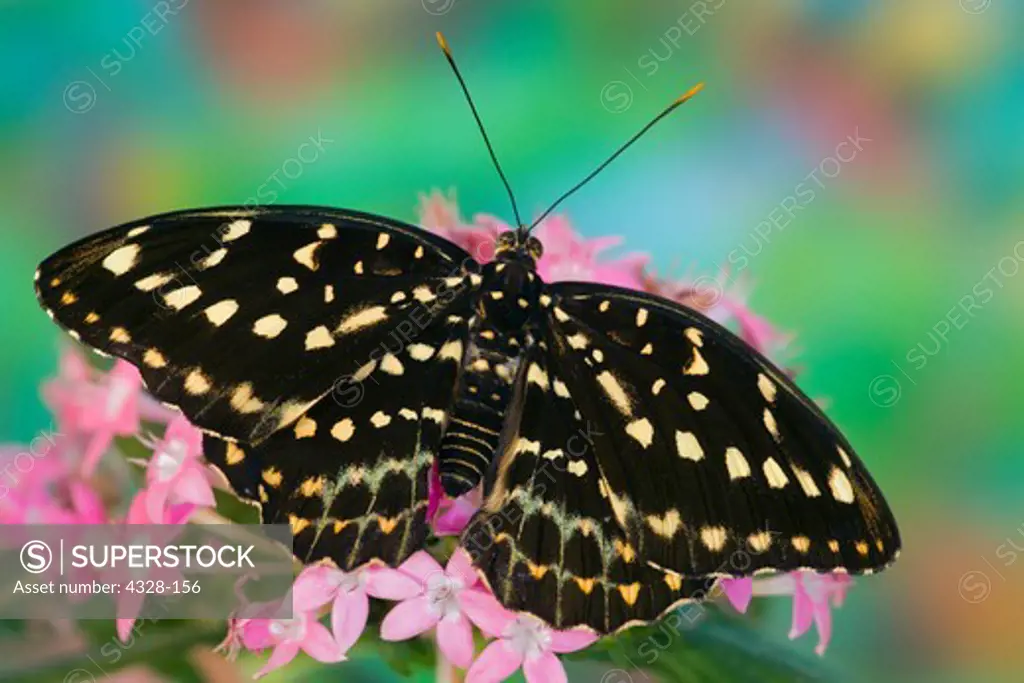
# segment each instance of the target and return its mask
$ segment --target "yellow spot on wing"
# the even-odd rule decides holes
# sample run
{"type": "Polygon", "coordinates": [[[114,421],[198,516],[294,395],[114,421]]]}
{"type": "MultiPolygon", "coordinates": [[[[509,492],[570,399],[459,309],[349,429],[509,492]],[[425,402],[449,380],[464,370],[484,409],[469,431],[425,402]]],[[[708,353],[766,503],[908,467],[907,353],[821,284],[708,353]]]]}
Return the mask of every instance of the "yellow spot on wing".
{"type": "Polygon", "coordinates": [[[317,424],[314,419],[304,416],[295,423],[294,432],[296,439],[312,437],[316,434],[317,424]]]}
{"type": "Polygon", "coordinates": [[[701,539],[704,545],[710,550],[714,552],[721,551],[725,545],[727,538],[727,531],[724,527],[718,526],[713,527],[704,527],[701,531],[701,539]]]}
{"type": "Polygon", "coordinates": [[[232,442],[227,442],[226,446],[225,461],[227,465],[235,465],[243,461],[245,457],[245,451],[232,442]]]}
{"type": "Polygon", "coordinates": [[[114,342],[128,344],[131,340],[131,336],[125,328],[121,327],[113,327],[109,334],[109,339],[114,342]]]}
{"type": "Polygon", "coordinates": [[[335,423],[331,430],[331,435],[339,441],[344,442],[348,441],[353,436],[355,429],[353,421],[349,418],[345,418],[335,423]]]}
{"type": "Polygon", "coordinates": [[[664,538],[672,538],[682,525],[682,521],[678,511],[673,508],[661,516],[652,514],[646,517],[647,524],[654,533],[664,538]]]}
{"type": "Polygon", "coordinates": [[[311,477],[303,481],[299,488],[300,494],[305,497],[310,498],[321,495],[323,493],[324,485],[324,479],[321,475],[317,477],[311,477]]]}
{"type": "Polygon", "coordinates": [[[589,595],[593,590],[595,583],[595,579],[591,578],[573,577],[576,584],[585,595],[589,595]]]}
{"type": "Polygon", "coordinates": [[[264,408],[264,403],[254,396],[252,383],[246,382],[238,385],[232,394],[230,401],[231,406],[237,411],[244,414],[249,414],[258,412],[264,408]]]}
{"type": "Polygon", "coordinates": [[[617,588],[623,599],[629,606],[633,606],[636,602],[639,596],[639,592],[641,587],[640,583],[636,582],[628,585],[619,585],[617,588]]]}
{"type": "Polygon", "coordinates": [[[261,474],[262,480],[272,487],[277,489],[281,484],[283,477],[281,471],[275,467],[271,466],[264,469],[261,474]]]}
{"type": "Polygon", "coordinates": [[[332,239],[337,237],[337,230],[335,225],[328,223],[326,223],[321,226],[317,232],[318,237],[322,239],[332,239]]]}
{"type": "Polygon", "coordinates": [[[167,363],[166,359],[160,351],[154,348],[150,348],[143,354],[143,362],[148,366],[157,369],[165,367],[167,363]]]}
{"type": "Polygon", "coordinates": [[[208,392],[212,386],[208,378],[198,369],[193,369],[186,377],[184,383],[184,388],[189,394],[196,395],[202,395],[208,392]]]}
{"type": "Polygon", "coordinates": [[[141,291],[148,292],[153,290],[171,281],[174,277],[169,273],[157,273],[140,279],[134,283],[134,286],[141,291]]]}
{"type": "Polygon", "coordinates": [[[758,387],[765,399],[770,403],[774,402],[777,394],[777,387],[767,376],[759,372],[757,381],[758,387]]]}

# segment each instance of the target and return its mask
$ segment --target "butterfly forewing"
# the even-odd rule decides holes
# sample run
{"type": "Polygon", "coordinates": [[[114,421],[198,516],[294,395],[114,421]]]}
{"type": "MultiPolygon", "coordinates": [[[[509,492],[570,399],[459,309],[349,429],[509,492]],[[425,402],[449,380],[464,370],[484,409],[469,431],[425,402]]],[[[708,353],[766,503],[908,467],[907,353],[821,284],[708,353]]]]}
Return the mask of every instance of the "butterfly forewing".
{"type": "Polygon", "coordinates": [[[625,290],[582,284],[558,284],[551,288],[556,302],[550,319],[561,371],[571,394],[579,399],[583,415],[597,425],[608,447],[595,447],[597,462],[605,478],[617,520],[643,560],[689,575],[747,575],[763,569],[786,570],[801,568],[863,572],[887,566],[900,548],[894,519],[878,489],[847,442],[821,412],[780,371],[722,327],[700,315],[669,302],[625,290]]]}
{"type": "Polygon", "coordinates": [[[414,334],[469,284],[467,270],[474,264],[460,248],[419,229],[370,215],[314,207],[226,208],[160,215],[111,229],[64,248],[42,263],[35,280],[39,299],[53,318],[83,342],[138,365],[152,394],[178,407],[197,425],[227,438],[255,444],[297,419],[342,377],[353,373],[388,336],[414,334]]]}

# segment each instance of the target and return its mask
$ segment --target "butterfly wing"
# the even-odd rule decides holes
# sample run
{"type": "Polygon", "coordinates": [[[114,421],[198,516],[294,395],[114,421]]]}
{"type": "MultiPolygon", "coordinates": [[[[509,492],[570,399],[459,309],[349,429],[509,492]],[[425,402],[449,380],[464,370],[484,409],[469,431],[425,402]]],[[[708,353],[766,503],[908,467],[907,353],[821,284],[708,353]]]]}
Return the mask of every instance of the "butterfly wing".
{"type": "Polygon", "coordinates": [[[410,344],[391,340],[385,356],[369,362],[310,409],[289,428],[280,430],[255,447],[237,445],[207,434],[204,449],[207,458],[221,469],[237,492],[260,501],[263,522],[291,524],[295,554],[307,564],[328,556],[345,571],[377,559],[395,567],[422,546],[427,536],[428,476],[436,456],[445,415],[449,412],[468,328],[457,320],[443,320],[422,331],[410,344]]]}
{"type": "Polygon", "coordinates": [[[323,208],[284,206],[253,209],[230,207],[166,214],[129,223],[86,238],[45,259],[36,274],[37,295],[46,311],[75,337],[104,352],[124,358],[139,367],[150,391],[161,400],[179,407],[194,424],[226,438],[256,444],[295,421],[341,378],[354,373],[387,338],[412,336],[436,319],[445,317],[458,292],[472,287],[469,274],[476,264],[459,247],[414,227],[372,215],[323,208]]]}
{"type": "Polygon", "coordinates": [[[721,326],[695,312],[668,301],[628,290],[583,283],[560,283],[549,288],[554,301],[549,317],[555,366],[584,418],[598,427],[596,461],[617,522],[641,561],[688,575],[743,576],[766,570],[781,571],[801,569],[865,573],[884,568],[895,559],[901,545],[895,520],[880,491],[850,445],[823,413],[776,367],[721,326]]]}
{"type": "Polygon", "coordinates": [[[522,410],[513,433],[509,435],[485,484],[488,492],[481,509],[463,534],[462,541],[498,598],[506,607],[533,613],[560,629],[584,625],[606,634],[637,621],[652,620],[674,605],[704,596],[709,586],[700,578],[693,579],[643,561],[616,520],[594,449],[606,446],[604,426],[581,414],[581,405],[570,394],[554,354],[539,346],[524,363],[515,403],[522,410]]]}

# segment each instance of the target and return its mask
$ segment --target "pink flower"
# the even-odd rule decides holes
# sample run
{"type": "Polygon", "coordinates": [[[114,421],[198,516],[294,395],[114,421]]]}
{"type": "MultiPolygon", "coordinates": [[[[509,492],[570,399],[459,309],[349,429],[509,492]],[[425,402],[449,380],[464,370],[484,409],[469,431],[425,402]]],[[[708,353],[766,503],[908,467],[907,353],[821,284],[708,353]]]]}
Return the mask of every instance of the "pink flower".
{"type": "Polygon", "coordinates": [[[564,216],[556,215],[544,220],[532,233],[544,244],[544,253],[538,264],[538,272],[547,282],[562,281],[589,281],[641,290],[643,285],[642,272],[649,258],[639,254],[628,255],[618,260],[602,260],[597,257],[599,253],[622,242],[621,237],[608,237],[586,240],[576,233],[564,216]]]}
{"type": "Polygon", "coordinates": [[[813,623],[817,626],[819,637],[816,653],[823,656],[831,637],[832,627],[831,608],[841,606],[852,580],[847,574],[839,573],[824,574],[806,571],[800,571],[764,578],[722,579],[721,585],[727,597],[736,609],[744,613],[749,605],[752,595],[789,595],[793,597],[793,618],[789,638],[796,639],[806,633],[813,623]]]}
{"type": "Polygon", "coordinates": [[[314,611],[295,612],[294,618],[288,619],[253,619],[243,620],[239,625],[241,641],[247,649],[257,651],[273,648],[271,655],[265,666],[254,675],[255,679],[261,678],[274,670],[291,662],[301,650],[318,661],[331,663],[345,660],[345,650],[335,640],[325,626],[319,623],[314,611]]]}
{"type": "Polygon", "coordinates": [[[139,400],[142,389],[142,380],[138,370],[126,361],[118,360],[101,385],[79,385],[77,412],[71,413],[75,422],[68,427],[74,431],[83,432],[89,435],[81,466],[84,475],[89,477],[103,454],[111,445],[115,436],[133,435],[138,431],[140,423],[139,400]]]}
{"type": "MultiPolygon", "coordinates": [[[[195,510],[195,506],[188,504],[167,506],[162,509],[162,516],[153,519],[149,513],[150,505],[147,501],[148,492],[144,490],[137,493],[130,506],[124,524],[128,526],[157,524],[168,525],[178,525],[185,524],[195,510]]],[[[116,613],[118,617],[115,621],[117,633],[122,642],[126,642],[143,605],[145,595],[139,592],[122,591],[118,596],[116,602],[116,613]]],[[[179,570],[167,568],[156,572],[137,572],[131,569],[126,576],[118,576],[118,581],[109,581],[123,584],[128,581],[164,578],[169,583],[183,578],[179,570]]],[[[126,544],[134,539],[138,544],[139,540],[126,528],[126,544]]],[[[170,531],[167,536],[158,540],[165,543],[169,541],[170,531]]]]}
{"type": "Polygon", "coordinates": [[[181,415],[171,421],[162,440],[157,443],[147,469],[146,512],[151,520],[156,523],[165,517],[165,508],[171,504],[189,504],[202,507],[215,505],[214,493],[208,478],[208,470],[201,460],[202,434],[181,415]]]}
{"type": "Polygon", "coordinates": [[[528,614],[518,614],[503,608],[494,596],[483,591],[473,590],[464,592],[461,602],[464,612],[486,635],[498,638],[486,647],[467,672],[466,683],[500,683],[522,667],[528,683],[566,683],[567,677],[564,669],[556,654],[572,652],[586,648],[597,640],[597,635],[588,630],[576,629],[561,631],[552,629],[539,619],[528,614]]]}
{"type": "Polygon", "coordinates": [[[431,523],[433,532],[438,536],[457,535],[461,533],[480,506],[482,497],[482,488],[479,486],[453,500],[445,496],[435,463],[431,470],[428,489],[428,502],[427,518],[431,523]]]}
{"type": "Polygon", "coordinates": [[[461,549],[455,549],[444,570],[429,553],[418,551],[400,566],[399,570],[415,578],[419,584],[416,592],[405,598],[388,613],[381,625],[381,637],[389,642],[406,640],[436,627],[437,644],[443,655],[458,667],[469,668],[474,652],[472,625],[463,613],[460,604],[462,598],[479,580],[467,554],[461,549]]]}
{"type": "Polygon", "coordinates": [[[334,637],[343,653],[351,648],[365,629],[369,614],[369,597],[397,600],[401,600],[414,594],[421,588],[411,576],[390,568],[364,566],[348,573],[324,563],[305,568],[298,576],[293,586],[293,605],[296,612],[314,610],[333,601],[331,620],[334,637]]]}
{"type": "Polygon", "coordinates": [[[483,264],[493,259],[498,235],[510,229],[508,225],[493,217],[484,215],[475,216],[473,223],[466,224],[461,218],[458,207],[453,195],[447,196],[434,189],[429,195],[420,195],[419,216],[422,227],[451,241],[465,249],[472,257],[483,264]]]}

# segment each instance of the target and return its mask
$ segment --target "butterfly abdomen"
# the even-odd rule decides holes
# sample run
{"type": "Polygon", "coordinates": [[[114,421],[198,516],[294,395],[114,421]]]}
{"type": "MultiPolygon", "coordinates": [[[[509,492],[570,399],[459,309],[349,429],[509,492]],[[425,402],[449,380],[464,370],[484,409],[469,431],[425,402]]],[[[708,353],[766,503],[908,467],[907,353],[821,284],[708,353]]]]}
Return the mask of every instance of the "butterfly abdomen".
{"type": "Polygon", "coordinates": [[[443,487],[448,495],[457,496],[470,490],[479,483],[494,457],[512,393],[512,387],[518,369],[521,346],[519,342],[482,323],[473,335],[464,360],[464,370],[457,389],[453,407],[441,445],[439,471],[443,487]]]}

